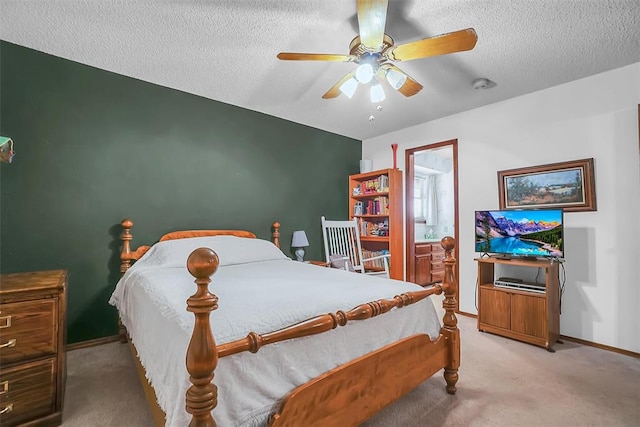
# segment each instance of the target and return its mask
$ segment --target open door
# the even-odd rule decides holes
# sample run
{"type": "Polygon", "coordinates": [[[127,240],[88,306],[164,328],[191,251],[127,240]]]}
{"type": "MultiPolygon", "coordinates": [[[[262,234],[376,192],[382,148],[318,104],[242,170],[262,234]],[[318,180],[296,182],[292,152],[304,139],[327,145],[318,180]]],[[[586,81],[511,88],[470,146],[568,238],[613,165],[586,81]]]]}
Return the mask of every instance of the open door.
{"type": "MultiPolygon", "coordinates": [[[[439,281],[439,277],[437,273],[439,252],[432,254],[423,248],[429,248],[429,243],[438,245],[441,238],[448,235],[458,239],[459,221],[458,195],[457,142],[455,139],[408,149],[405,152],[405,162],[406,196],[405,200],[406,248],[406,280],[424,285],[439,281]]],[[[456,244],[454,256],[458,259],[459,248],[456,244]]],[[[459,267],[456,263],[455,277],[459,277],[459,267]]],[[[457,304],[455,311],[459,310],[459,300],[457,304]]]]}

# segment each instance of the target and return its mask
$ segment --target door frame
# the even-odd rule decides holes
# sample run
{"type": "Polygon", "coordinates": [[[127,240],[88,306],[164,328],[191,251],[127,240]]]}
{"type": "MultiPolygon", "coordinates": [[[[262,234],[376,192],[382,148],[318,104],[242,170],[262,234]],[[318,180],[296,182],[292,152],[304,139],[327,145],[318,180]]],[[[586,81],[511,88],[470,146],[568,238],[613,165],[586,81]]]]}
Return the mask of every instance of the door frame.
{"type": "MultiPolygon", "coordinates": [[[[454,236],[456,239],[456,245],[454,251],[454,256],[457,261],[459,258],[459,249],[458,245],[459,239],[459,213],[458,190],[458,139],[453,139],[440,142],[407,149],[405,151],[405,201],[406,247],[405,251],[406,255],[406,280],[410,282],[415,281],[415,236],[413,200],[414,192],[413,186],[414,180],[414,156],[416,152],[451,146],[453,150],[454,209],[454,236]]],[[[455,263],[455,291],[457,296],[456,301],[455,311],[459,313],[459,264],[455,263]]]]}

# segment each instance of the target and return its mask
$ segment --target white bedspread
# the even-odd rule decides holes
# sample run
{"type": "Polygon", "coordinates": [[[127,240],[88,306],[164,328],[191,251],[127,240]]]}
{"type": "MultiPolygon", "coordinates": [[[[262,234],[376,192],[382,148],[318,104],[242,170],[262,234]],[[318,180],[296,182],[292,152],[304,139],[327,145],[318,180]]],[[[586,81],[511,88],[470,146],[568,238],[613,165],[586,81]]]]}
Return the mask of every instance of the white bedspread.
{"type": "MultiPolygon", "coordinates": [[[[118,308],[121,319],[138,351],[141,362],[156,393],[159,405],[167,415],[167,426],[187,426],[191,417],[185,412],[185,393],[190,384],[185,364],[185,356],[194,322],[194,315],[186,311],[186,299],[195,292],[196,286],[187,270],[185,253],[200,246],[212,247],[220,257],[221,265],[212,278],[210,290],[219,297],[219,308],[211,314],[211,323],[216,343],[220,344],[244,337],[250,331],[261,333],[271,332],[320,314],[350,309],[360,304],[422,288],[411,283],[384,279],[292,261],[279,253],[269,256],[232,258],[240,252],[227,252],[218,245],[230,243],[230,239],[198,240],[182,246],[176,255],[182,258],[181,262],[168,261],[158,254],[163,252],[154,247],[124,275],[117,286],[109,302],[118,308]]],[[[399,339],[417,333],[427,333],[433,340],[439,335],[440,324],[431,299],[363,321],[351,321],[347,325],[319,335],[291,340],[266,346],[256,354],[245,352],[220,359],[213,380],[218,387],[218,404],[213,413],[219,426],[264,426],[281,398],[294,388],[339,365],[399,339]]]]}

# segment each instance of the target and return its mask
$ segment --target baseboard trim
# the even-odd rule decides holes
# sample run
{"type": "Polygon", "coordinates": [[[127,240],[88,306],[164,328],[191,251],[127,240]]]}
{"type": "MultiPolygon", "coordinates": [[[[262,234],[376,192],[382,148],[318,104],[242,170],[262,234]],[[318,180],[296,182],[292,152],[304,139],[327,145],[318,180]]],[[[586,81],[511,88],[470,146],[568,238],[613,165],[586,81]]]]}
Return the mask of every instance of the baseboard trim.
{"type": "Polygon", "coordinates": [[[91,340],[83,341],[70,344],[67,344],[66,351],[70,351],[75,350],[97,346],[121,340],[119,335],[113,335],[115,336],[104,337],[91,340]]]}
{"type": "MultiPolygon", "coordinates": [[[[589,341],[564,335],[560,335],[560,339],[564,339],[564,340],[578,343],[584,345],[605,350],[625,355],[636,358],[640,358],[640,353],[630,351],[589,341]]],[[[463,316],[477,319],[477,315],[460,311],[456,313],[463,316]]]]}
{"type": "Polygon", "coordinates": [[[640,353],[638,353],[602,344],[596,343],[581,339],[567,336],[563,335],[560,335],[560,339],[577,343],[592,347],[610,351],[621,354],[629,356],[636,358],[640,358],[640,353]]]}
{"type": "Polygon", "coordinates": [[[459,311],[455,313],[466,317],[475,318],[477,319],[477,315],[465,312],[459,311]]]}

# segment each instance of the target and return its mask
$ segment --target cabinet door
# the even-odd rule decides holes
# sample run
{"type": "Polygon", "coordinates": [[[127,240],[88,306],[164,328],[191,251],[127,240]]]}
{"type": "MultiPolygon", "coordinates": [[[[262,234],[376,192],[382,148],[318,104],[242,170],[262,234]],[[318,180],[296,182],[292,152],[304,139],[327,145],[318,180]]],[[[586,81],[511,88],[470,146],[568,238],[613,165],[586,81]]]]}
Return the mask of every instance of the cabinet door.
{"type": "Polygon", "coordinates": [[[511,306],[509,293],[484,287],[479,287],[479,322],[486,324],[506,329],[510,329],[511,325],[511,306]]]}
{"type": "Polygon", "coordinates": [[[545,299],[542,297],[513,294],[511,302],[511,330],[535,337],[543,338],[547,338],[547,319],[545,305],[545,299]]]}
{"type": "Polygon", "coordinates": [[[427,285],[431,283],[431,255],[416,255],[415,260],[415,283],[422,285],[427,285]]]}

